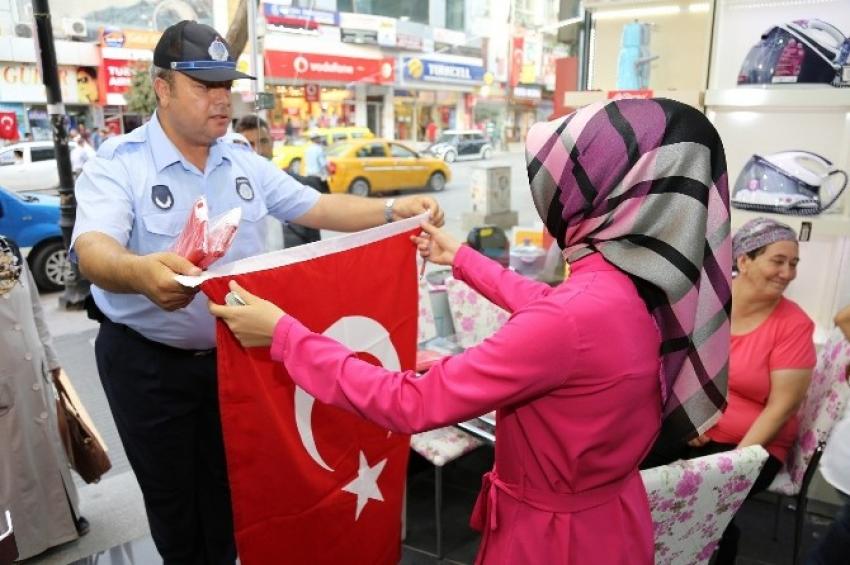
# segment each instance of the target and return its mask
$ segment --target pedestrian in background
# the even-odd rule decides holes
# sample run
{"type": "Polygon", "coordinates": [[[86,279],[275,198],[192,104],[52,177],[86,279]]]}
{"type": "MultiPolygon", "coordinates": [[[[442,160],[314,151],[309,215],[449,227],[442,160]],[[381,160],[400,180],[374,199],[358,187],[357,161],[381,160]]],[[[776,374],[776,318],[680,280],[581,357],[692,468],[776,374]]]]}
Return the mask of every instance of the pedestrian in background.
{"type": "Polygon", "coordinates": [[[254,152],[266,159],[271,160],[273,156],[273,142],[268,124],[265,120],[258,116],[252,114],[241,117],[234,126],[234,131],[241,134],[246,138],[254,152]]]}
{"type": "Polygon", "coordinates": [[[427,125],[425,129],[426,140],[427,139],[429,143],[433,143],[436,141],[438,128],[436,123],[432,120],[430,120],[427,125]]]}
{"type": "MultiPolygon", "coordinates": [[[[239,119],[234,127],[234,131],[245,136],[253,150],[266,159],[271,160],[273,155],[271,136],[268,123],[257,115],[247,115],[239,119]]],[[[282,227],[284,249],[321,240],[321,232],[317,229],[299,225],[291,222],[285,222],[282,227]]],[[[315,177],[305,177],[292,173],[287,173],[299,182],[321,193],[327,193],[327,184],[315,177]]]]}
{"type": "Polygon", "coordinates": [[[96,151],[89,142],[86,134],[79,132],[72,139],[76,144],[70,154],[71,165],[74,176],[77,177],[81,172],[83,167],[87,162],[95,157],[96,151]]]}
{"type": "Polygon", "coordinates": [[[310,138],[310,142],[305,150],[304,168],[303,171],[306,178],[311,180],[317,186],[321,187],[320,192],[325,193],[329,193],[327,181],[328,177],[328,165],[325,150],[325,139],[324,135],[313,133],[310,138]]]}
{"type": "Polygon", "coordinates": [[[39,554],[51,547],[74,540],[89,531],[88,521],[79,514],[77,490],[71,477],[68,459],[59,433],[53,380],[57,379],[61,370],[44,317],[36,286],[26,263],[13,243],[0,236],[0,355],[0,510],[10,509],[20,559],[25,559],[39,554]]]}

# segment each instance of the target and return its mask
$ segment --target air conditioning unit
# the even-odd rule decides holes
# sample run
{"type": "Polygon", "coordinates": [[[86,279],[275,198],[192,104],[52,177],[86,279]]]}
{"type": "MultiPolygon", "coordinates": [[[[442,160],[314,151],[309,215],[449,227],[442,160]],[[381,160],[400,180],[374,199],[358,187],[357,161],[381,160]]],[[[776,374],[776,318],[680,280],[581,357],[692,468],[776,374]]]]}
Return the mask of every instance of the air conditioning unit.
{"type": "Polygon", "coordinates": [[[21,23],[17,23],[14,28],[15,36],[23,38],[32,38],[33,34],[33,30],[31,24],[21,23]]]}
{"type": "Polygon", "coordinates": [[[88,34],[86,23],[83,19],[77,18],[63,18],[63,29],[66,37],[73,38],[86,38],[88,34]]]}

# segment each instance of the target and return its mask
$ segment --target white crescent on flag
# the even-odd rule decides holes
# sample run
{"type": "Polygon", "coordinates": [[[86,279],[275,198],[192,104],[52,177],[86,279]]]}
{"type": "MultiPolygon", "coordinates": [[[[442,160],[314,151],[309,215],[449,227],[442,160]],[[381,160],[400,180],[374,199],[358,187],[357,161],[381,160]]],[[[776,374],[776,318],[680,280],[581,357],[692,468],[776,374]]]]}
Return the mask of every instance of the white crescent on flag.
{"type": "MultiPolygon", "coordinates": [[[[398,371],[401,367],[398,354],[390,338],[389,332],[378,321],[362,316],[348,316],[338,320],[322,333],[334,339],[357,353],[362,352],[369,353],[379,360],[382,366],[389,370],[398,371]]],[[[296,385],[294,399],[295,403],[296,425],[303,445],[310,456],[318,465],[329,471],[335,471],[323,459],[318,451],[312,429],[312,410],[315,399],[296,385]]]]}

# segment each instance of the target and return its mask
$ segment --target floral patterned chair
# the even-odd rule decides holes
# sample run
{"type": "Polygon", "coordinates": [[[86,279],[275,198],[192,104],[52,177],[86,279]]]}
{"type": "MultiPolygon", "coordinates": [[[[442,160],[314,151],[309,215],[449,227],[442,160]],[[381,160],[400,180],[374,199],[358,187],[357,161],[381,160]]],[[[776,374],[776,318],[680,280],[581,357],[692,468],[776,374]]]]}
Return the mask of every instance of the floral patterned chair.
{"type": "Polygon", "coordinates": [[[466,349],[476,345],[491,335],[509,319],[509,313],[495,305],[464,283],[456,279],[451,278],[446,281],[448,303],[458,343],[466,349]]]}
{"type": "Polygon", "coordinates": [[[418,328],[417,343],[422,343],[431,339],[437,336],[437,329],[432,305],[426,281],[422,280],[419,284],[418,328]]]}
{"type": "Polygon", "coordinates": [[[641,476],[647,490],[652,516],[655,539],[655,565],[671,565],[708,563],[717,546],[725,528],[745,499],[769,454],[760,446],[756,445],[689,460],[681,460],[671,464],[641,471],[641,476]]]}
{"type": "Polygon", "coordinates": [[[778,535],[779,522],[784,496],[796,497],[794,548],[793,562],[798,563],[807,503],[808,487],[817,467],[828,437],[834,425],[841,417],[850,392],[846,371],[850,361],[850,345],[840,329],[835,327],[819,353],[817,365],[812,374],[812,378],[806,398],[798,411],[799,425],[797,438],[789,453],[785,466],[779,472],[767,491],[778,494],[774,524],[774,540],[778,535]]]}
{"type": "MultiPolygon", "coordinates": [[[[411,448],[435,467],[435,501],[436,547],[435,556],[439,559],[443,557],[442,536],[442,472],[445,465],[482,446],[485,442],[454,426],[448,426],[441,428],[411,435],[411,448]]],[[[426,284],[420,284],[419,295],[418,342],[421,343],[436,336],[437,331],[426,284]]]]}

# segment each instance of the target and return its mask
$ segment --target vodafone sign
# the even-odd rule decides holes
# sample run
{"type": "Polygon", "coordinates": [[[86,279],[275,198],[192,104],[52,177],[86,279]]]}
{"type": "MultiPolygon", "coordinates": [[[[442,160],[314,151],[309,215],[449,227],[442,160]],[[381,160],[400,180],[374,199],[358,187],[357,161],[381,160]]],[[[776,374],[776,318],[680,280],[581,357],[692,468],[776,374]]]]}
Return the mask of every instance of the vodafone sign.
{"type": "Polygon", "coordinates": [[[390,84],[394,82],[394,58],[369,59],[318,54],[280,51],[266,51],[267,73],[269,77],[292,79],[299,79],[307,81],[360,82],[383,84],[390,84]]]}

